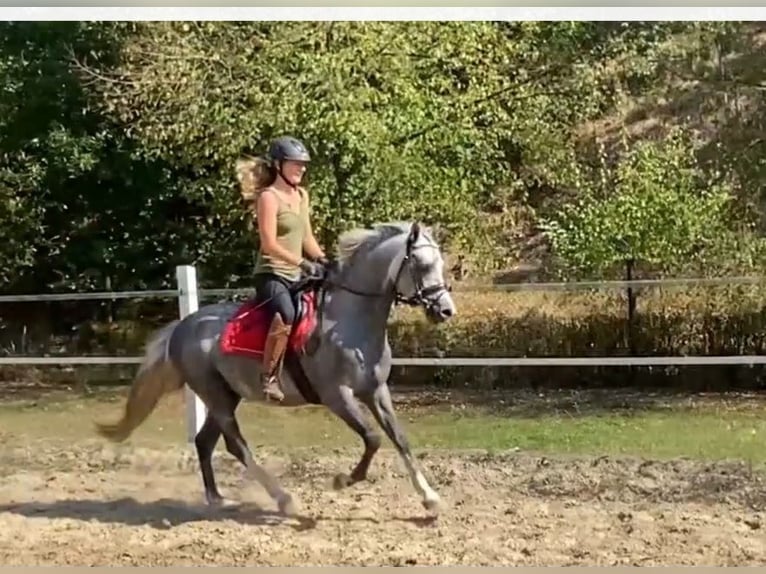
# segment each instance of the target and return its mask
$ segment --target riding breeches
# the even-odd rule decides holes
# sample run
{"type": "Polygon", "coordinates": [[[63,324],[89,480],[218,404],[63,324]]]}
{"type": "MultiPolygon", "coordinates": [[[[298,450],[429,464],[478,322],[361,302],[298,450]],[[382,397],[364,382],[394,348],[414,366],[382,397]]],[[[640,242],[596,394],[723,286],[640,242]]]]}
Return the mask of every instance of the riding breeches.
{"type": "Polygon", "coordinates": [[[279,313],[284,323],[291,324],[294,322],[296,313],[296,305],[292,295],[289,290],[291,283],[288,279],[271,274],[257,274],[255,281],[256,294],[255,298],[256,302],[264,302],[268,309],[272,317],[279,313]]]}

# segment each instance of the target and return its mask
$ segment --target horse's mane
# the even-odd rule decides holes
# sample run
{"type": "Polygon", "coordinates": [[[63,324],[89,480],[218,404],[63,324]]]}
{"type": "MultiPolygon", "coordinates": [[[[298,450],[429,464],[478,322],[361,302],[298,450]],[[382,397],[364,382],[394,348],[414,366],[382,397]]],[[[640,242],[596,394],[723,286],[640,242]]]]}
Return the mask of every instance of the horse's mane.
{"type": "Polygon", "coordinates": [[[409,222],[387,222],[376,224],[368,228],[356,228],[343,233],[340,237],[338,243],[338,255],[339,261],[343,264],[347,264],[362,254],[370,251],[385,241],[399,235],[408,234],[412,224],[409,222]]]}

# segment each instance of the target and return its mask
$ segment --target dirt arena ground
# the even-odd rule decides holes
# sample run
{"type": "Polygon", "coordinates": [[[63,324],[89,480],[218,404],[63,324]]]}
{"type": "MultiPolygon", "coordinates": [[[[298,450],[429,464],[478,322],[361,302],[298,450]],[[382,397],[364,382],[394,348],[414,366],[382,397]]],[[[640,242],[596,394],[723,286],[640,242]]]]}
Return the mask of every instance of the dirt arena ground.
{"type": "Polygon", "coordinates": [[[349,469],[357,452],[343,449],[332,455],[296,451],[289,455],[259,452],[298,499],[300,518],[277,517],[274,505],[258,487],[245,482],[241,471],[224,453],[216,457],[221,490],[241,504],[213,512],[200,503],[201,491],[195,460],[189,450],[156,450],[89,442],[78,445],[13,448],[0,434],[3,445],[0,496],[0,562],[7,565],[436,565],[759,565],[766,562],[766,480],[741,463],[708,464],[683,460],[660,462],[607,458],[548,458],[526,454],[428,453],[420,461],[445,502],[438,519],[428,518],[391,450],[382,451],[373,466],[372,482],[338,492],[329,488],[334,472],[349,469]]]}

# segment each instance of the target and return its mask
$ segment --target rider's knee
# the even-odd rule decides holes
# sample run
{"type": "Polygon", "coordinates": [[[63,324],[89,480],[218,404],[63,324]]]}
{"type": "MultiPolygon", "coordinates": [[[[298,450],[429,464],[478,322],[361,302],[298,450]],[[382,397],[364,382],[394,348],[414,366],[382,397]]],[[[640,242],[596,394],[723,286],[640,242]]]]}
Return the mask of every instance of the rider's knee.
{"type": "Polygon", "coordinates": [[[282,319],[285,324],[291,324],[294,322],[296,313],[293,305],[288,302],[287,304],[280,305],[278,313],[281,315],[282,319]]]}

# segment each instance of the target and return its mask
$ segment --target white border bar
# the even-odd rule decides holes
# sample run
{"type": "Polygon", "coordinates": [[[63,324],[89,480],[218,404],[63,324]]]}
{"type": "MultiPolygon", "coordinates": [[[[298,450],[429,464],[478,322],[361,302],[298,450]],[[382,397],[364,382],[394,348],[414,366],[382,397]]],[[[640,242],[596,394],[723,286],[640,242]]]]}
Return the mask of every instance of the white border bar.
{"type": "MultiPolygon", "coordinates": [[[[584,21],[645,20],[658,21],[755,21],[766,20],[766,6],[668,6],[658,1],[650,0],[642,6],[543,6],[539,7],[491,5],[495,2],[485,2],[485,6],[446,6],[437,4],[425,6],[318,6],[306,1],[297,1],[291,6],[217,6],[210,0],[210,6],[184,6],[182,0],[166,0],[166,4],[178,4],[178,6],[151,6],[147,0],[132,0],[128,6],[99,7],[98,0],[81,0],[82,6],[75,7],[67,6],[33,7],[25,6],[0,8],[0,18],[7,20],[30,20],[87,21],[102,20],[147,21],[211,21],[252,20],[301,21],[436,21],[584,21]]],[[[48,0],[52,3],[69,4],[68,0],[48,0]]]]}

